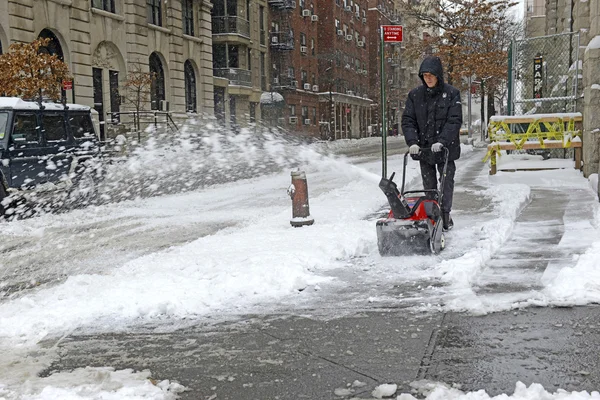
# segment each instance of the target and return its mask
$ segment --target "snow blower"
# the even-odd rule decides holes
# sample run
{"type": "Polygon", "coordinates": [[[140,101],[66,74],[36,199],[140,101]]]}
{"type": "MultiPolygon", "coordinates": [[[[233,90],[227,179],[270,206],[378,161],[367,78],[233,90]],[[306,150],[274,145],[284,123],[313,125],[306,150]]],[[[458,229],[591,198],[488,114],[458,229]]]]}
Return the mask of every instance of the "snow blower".
{"type": "MultiPolygon", "coordinates": [[[[438,253],[445,248],[445,237],[443,231],[442,213],[440,206],[443,195],[442,189],[444,184],[447,168],[448,150],[444,147],[444,165],[439,189],[404,191],[408,158],[409,152],[405,153],[403,165],[402,185],[400,191],[394,181],[395,171],[390,177],[381,179],[379,186],[386,196],[391,209],[386,217],[377,221],[376,225],[379,253],[383,256],[391,256],[438,253]]],[[[427,151],[431,156],[436,157],[429,149],[422,149],[418,156],[422,158],[427,151]]]]}

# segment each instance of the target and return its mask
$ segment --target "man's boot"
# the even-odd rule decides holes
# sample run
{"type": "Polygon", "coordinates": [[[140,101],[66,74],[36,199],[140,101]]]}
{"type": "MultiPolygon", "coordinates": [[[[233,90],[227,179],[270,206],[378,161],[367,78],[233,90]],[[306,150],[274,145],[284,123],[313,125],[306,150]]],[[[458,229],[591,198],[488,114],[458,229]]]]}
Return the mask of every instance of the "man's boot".
{"type": "Polygon", "coordinates": [[[451,217],[450,216],[449,212],[443,212],[442,216],[443,222],[443,231],[448,231],[453,228],[453,221],[451,217]]]}

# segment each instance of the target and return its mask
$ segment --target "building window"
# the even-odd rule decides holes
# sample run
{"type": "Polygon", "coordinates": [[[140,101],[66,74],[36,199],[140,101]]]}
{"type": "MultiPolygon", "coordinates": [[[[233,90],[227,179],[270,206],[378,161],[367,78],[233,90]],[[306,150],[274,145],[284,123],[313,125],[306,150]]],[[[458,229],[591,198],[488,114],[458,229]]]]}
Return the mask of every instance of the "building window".
{"type": "Polygon", "coordinates": [[[265,18],[265,7],[263,6],[259,6],[259,19],[260,39],[260,44],[265,45],[266,43],[266,39],[265,18]]]}
{"type": "Polygon", "coordinates": [[[165,100],[165,78],[163,66],[161,61],[159,57],[155,52],[150,55],[149,61],[150,73],[152,74],[151,95],[151,110],[159,110],[161,107],[161,102],[165,100]]]}
{"type": "Polygon", "coordinates": [[[306,124],[307,121],[309,117],[308,110],[308,106],[302,106],[302,124],[306,124]]]}
{"type": "Polygon", "coordinates": [[[162,26],[162,0],[147,0],[147,19],[148,23],[153,24],[158,26],[162,26]]]}
{"type": "Polygon", "coordinates": [[[296,116],[296,106],[294,104],[290,104],[289,106],[290,112],[290,116],[296,116]]]}
{"type": "Polygon", "coordinates": [[[301,82],[303,86],[306,83],[308,83],[308,75],[306,71],[302,70],[301,71],[301,82]]]}
{"type": "Polygon", "coordinates": [[[315,42],[314,38],[311,38],[311,55],[315,56],[315,42]]]}
{"type": "Polygon", "coordinates": [[[302,15],[303,10],[306,8],[305,0],[299,0],[299,9],[301,17],[302,15]]]}
{"type": "Polygon", "coordinates": [[[103,10],[109,12],[114,13],[116,12],[115,7],[115,1],[113,0],[92,0],[92,7],[94,8],[103,10]]]}
{"type": "Polygon", "coordinates": [[[184,34],[191,36],[194,36],[194,21],[193,4],[193,0],[183,0],[182,3],[183,11],[182,9],[183,24],[184,34]]]}
{"type": "Polygon", "coordinates": [[[184,64],[185,91],[186,111],[196,113],[197,111],[196,81],[195,72],[192,64],[188,59],[184,64]]]}
{"type": "Polygon", "coordinates": [[[302,46],[306,46],[307,42],[306,39],[306,35],[303,33],[301,33],[300,36],[300,45],[302,46]]]}

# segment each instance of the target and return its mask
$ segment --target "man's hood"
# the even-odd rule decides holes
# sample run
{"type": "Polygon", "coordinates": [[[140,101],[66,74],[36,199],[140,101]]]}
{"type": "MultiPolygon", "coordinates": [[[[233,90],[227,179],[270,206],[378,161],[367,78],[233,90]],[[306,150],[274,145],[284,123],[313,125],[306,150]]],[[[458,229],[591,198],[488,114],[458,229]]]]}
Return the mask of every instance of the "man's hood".
{"type": "Polygon", "coordinates": [[[432,74],[436,76],[438,80],[438,86],[443,86],[444,82],[443,77],[443,69],[441,61],[439,57],[435,56],[427,56],[422,62],[418,74],[424,85],[426,84],[423,78],[423,74],[427,72],[432,74]]]}

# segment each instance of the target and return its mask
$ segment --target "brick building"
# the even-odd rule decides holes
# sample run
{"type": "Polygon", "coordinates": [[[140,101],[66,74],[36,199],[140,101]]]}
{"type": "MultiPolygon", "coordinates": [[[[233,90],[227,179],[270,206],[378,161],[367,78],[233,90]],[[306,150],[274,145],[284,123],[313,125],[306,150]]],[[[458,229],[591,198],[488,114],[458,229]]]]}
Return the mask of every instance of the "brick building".
{"type": "Polygon", "coordinates": [[[317,0],[282,0],[269,0],[271,15],[270,28],[271,68],[271,90],[280,93],[284,99],[284,103],[279,110],[275,104],[277,123],[291,131],[311,136],[317,136],[319,132],[319,100],[318,63],[318,38],[319,16],[315,6],[317,0]]]}
{"type": "Polygon", "coordinates": [[[400,22],[393,0],[377,0],[369,2],[369,8],[367,13],[368,29],[369,33],[367,37],[370,61],[368,65],[369,87],[368,96],[374,100],[374,110],[371,122],[373,129],[381,130],[381,121],[380,117],[381,111],[381,58],[383,57],[385,76],[386,101],[387,119],[388,127],[392,127],[397,123],[406,93],[406,87],[401,87],[405,80],[401,74],[401,43],[384,43],[383,56],[381,52],[381,37],[380,26],[385,25],[396,25],[400,22]]]}
{"type": "Polygon", "coordinates": [[[129,106],[122,104],[123,88],[128,72],[135,68],[145,72],[153,72],[157,78],[152,88],[150,101],[146,109],[166,109],[183,114],[187,112],[213,114],[213,88],[211,66],[212,44],[210,30],[210,11],[212,6],[209,0],[176,0],[167,2],[153,0],[0,0],[0,52],[6,51],[12,42],[31,42],[40,36],[52,39],[47,51],[62,58],[74,76],[73,89],[67,92],[68,100],[95,107],[103,121],[112,113],[127,111],[129,106]]]}
{"type": "Polygon", "coordinates": [[[319,21],[317,60],[318,58],[318,79],[320,91],[320,119],[324,127],[328,127],[332,138],[355,138],[369,136],[369,124],[372,114],[372,101],[369,97],[369,48],[367,38],[369,26],[367,19],[368,0],[332,0],[318,2],[316,9],[319,21]]]}

